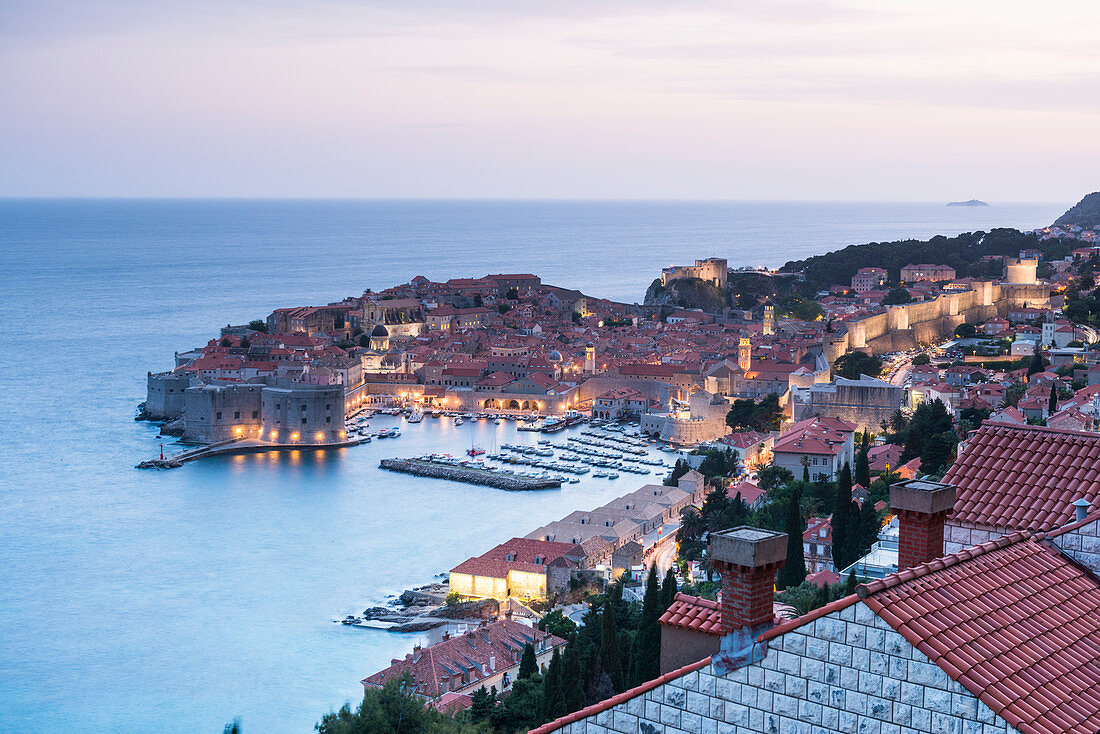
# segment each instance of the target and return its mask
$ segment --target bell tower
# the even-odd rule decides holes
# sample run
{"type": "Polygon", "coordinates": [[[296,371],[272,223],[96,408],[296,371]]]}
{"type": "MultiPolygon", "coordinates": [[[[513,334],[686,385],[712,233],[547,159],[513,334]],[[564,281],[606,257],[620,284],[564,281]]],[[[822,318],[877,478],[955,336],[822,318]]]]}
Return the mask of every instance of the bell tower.
{"type": "Polygon", "coordinates": [[[751,357],[752,349],[750,339],[746,337],[741,337],[739,344],[738,359],[738,363],[741,370],[747,372],[751,366],[751,357]]]}

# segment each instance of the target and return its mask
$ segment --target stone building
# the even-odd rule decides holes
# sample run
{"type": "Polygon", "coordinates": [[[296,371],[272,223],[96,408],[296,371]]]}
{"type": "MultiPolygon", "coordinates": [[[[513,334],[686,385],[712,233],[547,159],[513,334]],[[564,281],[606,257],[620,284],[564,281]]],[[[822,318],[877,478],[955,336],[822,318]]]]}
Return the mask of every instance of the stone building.
{"type": "MultiPolygon", "coordinates": [[[[856,593],[790,621],[772,618],[771,578],[782,561],[783,536],[746,527],[712,535],[712,552],[722,576],[722,602],[707,604],[707,617],[719,625],[720,640],[717,651],[628,691],[532,730],[532,734],[689,734],[781,734],[785,732],[815,734],[905,734],[925,732],[952,734],[1095,734],[1100,728],[1100,667],[1096,663],[1100,642],[1100,579],[1062,552],[1055,537],[1014,533],[942,558],[930,543],[936,523],[920,511],[925,505],[934,515],[948,485],[929,483],[931,487],[908,486],[910,497],[897,499],[912,510],[901,522],[902,546],[927,550],[918,563],[885,578],[861,585],[856,593]]],[[[692,606],[693,596],[676,598],[692,606]]]]}
{"type": "Polygon", "coordinates": [[[151,417],[157,419],[169,419],[177,417],[185,411],[185,392],[191,385],[191,377],[188,373],[172,371],[160,373],[147,373],[147,395],[145,403],[145,412],[151,417]]]}
{"type": "Polygon", "coordinates": [[[879,431],[881,422],[888,421],[893,414],[902,407],[905,391],[904,387],[864,375],[857,380],[838,377],[832,382],[816,384],[792,390],[791,401],[793,420],[799,421],[816,416],[828,416],[842,419],[856,425],[858,430],[879,431]]]}
{"type": "Polygon", "coordinates": [[[728,267],[727,260],[723,258],[710,258],[703,260],[696,260],[694,266],[673,266],[662,269],[661,280],[662,286],[667,286],[669,282],[680,279],[694,278],[706,281],[723,290],[726,288],[728,276],[728,267]]]}
{"type": "Polygon", "coordinates": [[[579,545],[524,538],[514,538],[497,546],[480,556],[468,559],[451,570],[449,574],[449,588],[451,592],[460,594],[464,597],[496,598],[502,600],[510,596],[528,599],[546,598],[549,590],[552,563],[560,559],[565,559],[578,566],[583,559],[583,552],[579,545]]]}
{"type": "Polygon", "coordinates": [[[923,281],[930,281],[934,282],[954,280],[957,272],[951,266],[928,264],[911,264],[902,267],[900,271],[900,280],[905,283],[913,283],[923,281]]]}
{"type": "Polygon", "coordinates": [[[296,444],[309,445],[337,443],[345,439],[345,400],[343,386],[320,386],[269,377],[245,383],[211,383],[192,387],[185,390],[184,443],[212,443],[232,439],[251,439],[276,444],[296,444]]]}
{"type": "Polygon", "coordinates": [[[811,480],[833,480],[846,463],[854,467],[854,433],[857,425],[838,418],[828,417],[815,417],[798,422],[775,440],[772,449],[773,464],[788,469],[796,479],[802,478],[804,463],[809,470],[811,480]]]}

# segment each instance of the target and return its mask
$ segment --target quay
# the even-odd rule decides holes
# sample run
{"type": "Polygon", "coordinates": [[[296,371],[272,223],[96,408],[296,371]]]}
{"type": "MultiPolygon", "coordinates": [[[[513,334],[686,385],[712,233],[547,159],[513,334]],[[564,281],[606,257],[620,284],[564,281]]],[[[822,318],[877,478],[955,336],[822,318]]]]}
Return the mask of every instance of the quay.
{"type": "Polygon", "coordinates": [[[522,491],[561,488],[561,479],[524,477],[470,467],[444,465],[416,459],[391,458],[380,460],[380,467],[389,470],[424,477],[444,479],[493,487],[510,491],[522,491]]]}
{"type": "Polygon", "coordinates": [[[361,439],[356,438],[332,443],[320,444],[276,443],[245,439],[230,439],[212,444],[200,446],[161,458],[143,461],[135,467],[141,469],[165,469],[178,468],[191,461],[215,456],[273,451],[283,451],[304,450],[311,451],[351,447],[359,444],[361,439]]]}

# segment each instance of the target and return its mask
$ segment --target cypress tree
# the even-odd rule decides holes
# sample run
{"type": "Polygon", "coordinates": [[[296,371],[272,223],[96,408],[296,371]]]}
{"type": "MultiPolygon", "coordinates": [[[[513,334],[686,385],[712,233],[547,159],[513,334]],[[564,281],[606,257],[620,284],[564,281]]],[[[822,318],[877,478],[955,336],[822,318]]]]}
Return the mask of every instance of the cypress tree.
{"type": "Polygon", "coordinates": [[[663,584],[661,588],[661,615],[671,606],[675,599],[676,594],[678,590],[674,569],[670,566],[665,576],[663,584]]]}
{"type": "Polygon", "coordinates": [[[844,591],[845,597],[855,593],[858,583],[854,568],[849,574],[844,585],[844,591]]]}
{"type": "Polygon", "coordinates": [[[650,570],[647,580],[640,623],[636,634],[632,664],[631,685],[637,685],[660,676],[660,656],[661,634],[659,619],[664,610],[661,609],[661,594],[655,570],[650,570]]]}
{"type": "Polygon", "coordinates": [[[865,431],[863,437],[858,455],[856,461],[854,481],[865,488],[869,488],[871,481],[870,476],[868,451],[870,447],[869,432],[865,431]]]}
{"type": "Polygon", "coordinates": [[[789,588],[797,586],[805,580],[806,574],[803,549],[803,534],[806,526],[800,508],[800,492],[796,489],[791,496],[787,511],[785,530],[788,537],[786,562],[779,573],[777,585],[781,588],[789,588]]]}
{"type": "Polygon", "coordinates": [[[542,722],[553,720],[564,715],[565,693],[562,676],[563,670],[563,662],[559,646],[553,652],[543,684],[543,709],[541,717],[542,722]]]}
{"type": "Polygon", "coordinates": [[[623,690],[623,677],[617,625],[613,606],[611,600],[606,599],[601,615],[601,638],[599,659],[603,669],[611,679],[612,685],[616,693],[623,690]]]}
{"type": "Polygon", "coordinates": [[[1058,400],[1058,392],[1055,386],[1052,384],[1048,404],[1048,416],[1053,415],[1057,412],[1058,400]]]}
{"type": "Polygon", "coordinates": [[[802,483],[809,484],[810,482],[810,478],[809,465],[804,462],[803,467],[802,483]]]}
{"type": "Polygon", "coordinates": [[[492,693],[483,686],[471,693],[471,701],[470,714],[474,721],[481,721],[487,719],[491,714],[495,706],[495,686],[492,693]]]}
{"type": "Polygon", "coordinates": [[[580,646],[574,643],[567,646],[563,659],[562,674],[562,686],[563,692],[562,715],[578,711],[586,705],[586,698],[584,684],[585,675],[582,670],[580,655],[580,646]]]}
{"type": "Polygon", "coordinates": [[[849,465],[845,463],[838,477],[831,521],[832,535],[832,551],[834,567],[838,570],[847,566],[849,553],[851,531],[849,521],[852,492],[852,478],[849,465]]]}
{"type": "Polygon", "coordinates": [[[524,679],[532,677],[538,670],[537,662],[534,649],[532,644],[528,643],[525,647],[521,658],[519,670],[517,674],[517,679],[524,679]]]}

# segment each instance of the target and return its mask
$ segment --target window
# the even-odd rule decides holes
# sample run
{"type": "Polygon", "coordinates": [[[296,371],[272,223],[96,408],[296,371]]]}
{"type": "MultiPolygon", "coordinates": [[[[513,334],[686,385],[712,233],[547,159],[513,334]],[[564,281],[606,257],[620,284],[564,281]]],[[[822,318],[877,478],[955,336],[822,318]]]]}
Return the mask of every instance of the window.
{"type": "Polygon", "coordinates": [[[222,418],[222,414],[221,412],[217,412],[216,415],[216,420],[221,420],[222,418]]]}
{"type": "Polygon", "coordinates": [[[515,560],[514,554],[510,553],[507,553],[505,557],[506,561],[510,562],[515,560]]]}
{"type": "Polygon", "coordinates": [[[301,407],[301,411],[304,412],[307,410],[307,406],[304,404],[302,404],[301,407]]]}
{"type": "Polygon", "coordinates": [[[278,410],[281,408],[280,404],[278,403],[275,404],[275,409],[278,410]]]}
{"type": "MultiPolygon", "coordinates": [[[[331,417],[326,417],[326,423],[331,423],[331,417]]],[[[305,419],[303,419],[303,422],[305,422],[305,419]]]]}
{"type": "Polygon", "coordinates": [[[535,556],[534,561],[535,565],[542,565],[544,559],[540,556],[535,556]]]}
{"type": "Polygon", "coordinates": [[[301,420],[301,424],[303,424],[303,425],[307,423],[307,419],[306,417],[302,417],[301,420]]]}
{"type": "Polygon", "coordinates": [[[252,419],[258,419],[258,411],[252,411],[252,419]]]}
{"type": "MultiPolygon", "coordinates": [[[[331,404],[326,404],[326,410],[330,410],[331,408],[331,404]]],[[[303,408],[304,410],[304,407],[303,408]]]]}
{"type": "Polygon", "coordinates": [[[235,411],[234,416],[235,419],[240,419],[241,415],[240,411],[235,411]]]}

